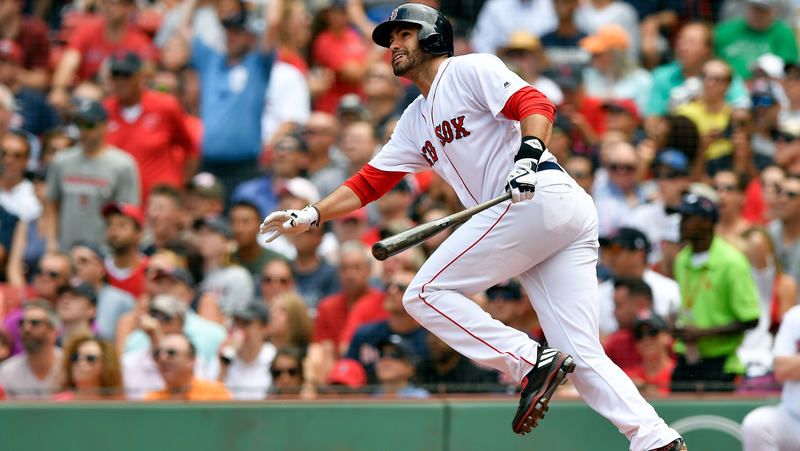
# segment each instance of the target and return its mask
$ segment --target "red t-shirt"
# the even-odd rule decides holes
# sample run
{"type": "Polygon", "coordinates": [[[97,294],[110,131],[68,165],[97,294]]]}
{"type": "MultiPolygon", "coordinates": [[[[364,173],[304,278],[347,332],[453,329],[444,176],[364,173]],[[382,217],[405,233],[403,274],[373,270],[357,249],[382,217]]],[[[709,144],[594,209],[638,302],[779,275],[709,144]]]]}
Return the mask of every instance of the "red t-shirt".
{"type": "Polygon", "coordinates": [[[318,98],[314,109],[334,114],[341,97],[347,94],[354,93],[361,95],[362,91],[360,83],[346,82],[339,77],[338,73],[347,63],[354,62],[362,63],[366,58],[368,53],[368,48],[362,36],[350,28],[346,28],[341,35],[336,35],[328,31],[324,31],[318,35],[313,44],[312,53],[312,60],[317,63],[332,70],[337,73],[333,86],[324,94],[318,98]]]}
{"type": "Polygon", "coordinates": [[[754,179],[748,183],[744,193],[744,202],[741,215],[749,222],[753,224],[764,224],[765,220],[764,216],[766,212],[767,207],[763,197],[763,189],[760,179],[754,179]]]}
{"type": "Polygon", "coordinates": [[[105,34],[106,24],[104,20],[97,22],[91,22],[86,26],[76,30],[69,41],[67,48],[78,50],[81,54],[81,63],[76,77],[81,81],[93,78],[96,74],[101,64],[110,54],[119,49],[124,49],[136,53],[143,61],[155,61],[157,53],[148,36],[135,27],[128,27],[122,38],[116,43],[109,42],[105,34]]]}
{"type": "Polygon", "coordinates": [[[181,189],[185,181],[184,166],[188,157],[197,155],[196,145],[185,125],[185,115],[177,99],[168,94],[144,89],[140,104],[142,110],[138,118],[132,124],[125,121],[121,115],[119,100],[116,96],[108,97],[103,103],[109,115],[107,140],[111,144],[129,153],[136,159],[139,169],[143,206],[150,191],[154,186],[165,184],[181,189]],[[176,147],[183,150],[182,154],[176,151],[176,147]]]}
{"type": "Polygon", "coordinates": [[[643,384],[658,386],[658,393],[662,395],[669,395],[670,393],[671,376],[675,366],[675,362],[673,361],[660,372],[650,377],[645,371],[642,364],[624,369],[625,373],[636,383],[640,385],[643,384]]]}
{"type": "MultiPolygon", "coordinates": [[[[348,308],[345,293],[339,293],[331,295],[321,300],[317,309],[317,316],[315,322],[315,341],[320,342],[326,340],[331,340],[335,343],[341,343],[345,326],[351,324],[350,314],[357,311],[360,318],[373,318],[377,320],[386,318],[386,314],[382,308],[383,292],[370,288],[368,293],[360,298],[353,304],[352,308],[348,308]]],[[[359,321],[355,318],[351,322],[359,321]]]]}
{"type": "Polygon", "coordinates": [[[345,324],[340,336],[339,342],[349,344],[357,330],[362,326],[367,323],[378,321],[382,321],[388,318],[388,314],[383,308],[383,303],[385,295],[383,292],[377,292],[377,294],[363,297],[354,305],[349,313],[345,324]]]}
{"type": "Polygon", "coordinates": [[[48,27],[46,23],[39,18],[25,17],[22,22],[20,30],[16,40],[24,52],[24,68],[29,70],[42,68],[47,69],[49,64],[50,44],[48,37],[48,27]]]}
{"type": "Polygon", "coordinates": [[[130,270],[127,278],[118,278],[114,276],[115,269],[110,264],[106,259],[105,266],[107,274],[108,284],[130,293],[137,299],[144,292],[146,277],[146,273],[149,262],[149,257],[140,254],[138,264],[130,270]]]}
{"type": "Polygon", "coordinates": [[[596,134],[601,136],[606,130],[606,113],[603,107],[603,101],[589,96],[584,96],[581,108],[577,111],[584,116],[596,134]]]}
{"type": "Polygon", "coordinates": [[[635,346],[635,339],[633,331],[620,329],[608,336],[604,345],[604,349],[608,357],[618,366],[623,369],[637,365],[642,364],[642,358],[635,346]]]}

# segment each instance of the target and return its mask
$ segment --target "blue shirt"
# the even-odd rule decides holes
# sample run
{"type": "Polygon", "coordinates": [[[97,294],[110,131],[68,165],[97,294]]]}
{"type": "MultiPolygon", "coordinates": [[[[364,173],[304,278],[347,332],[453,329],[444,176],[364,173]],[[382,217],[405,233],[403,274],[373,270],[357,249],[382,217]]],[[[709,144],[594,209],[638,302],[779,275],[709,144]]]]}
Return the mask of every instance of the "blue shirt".
{"type": "Polygon", "coordinates": [[[278,202],[278,198],[273,190],[271,176],[267,174],[261,177],[243,182],[237,186],[231,196],[230,205],[234,205],[235,203],[245,201],[254,204],[259,210],[262,217],[265,217],[277,208],[278,202]]]}
{"type": "Polygon", "coordinates": [[[22,124],[18,127],[34,135],[40,136],[60,125],[60,118],[54,109],[49,106],[44,97],[35,91],[27,88],[23,88],[16,94],[15,98],[17,105],[17,113],[22,117],[22,124]]]}
{"type": "Polygon", "coordinates": [[[208,47],[199,39],[195,39],[192,52],[192,64],[198,70],[201,80],[200,115],[204,125],[203,138],[203,157],[206,161],[223,162],[232,162],[256,160],[261,150],[261,119],[264,108],[264,98],[274,59],[274,52],[267,54],[258,49],[251,51],[236,65],[228,66],[225,55],[208,47]]]}
{"type": "Polygon", "coordinates": [[[0,207],[0,242],[5,248],[7,252],[10,252],[14,233],[16,226],[19,221],[18,217],[12,214],[5,209],[0,207]]]}

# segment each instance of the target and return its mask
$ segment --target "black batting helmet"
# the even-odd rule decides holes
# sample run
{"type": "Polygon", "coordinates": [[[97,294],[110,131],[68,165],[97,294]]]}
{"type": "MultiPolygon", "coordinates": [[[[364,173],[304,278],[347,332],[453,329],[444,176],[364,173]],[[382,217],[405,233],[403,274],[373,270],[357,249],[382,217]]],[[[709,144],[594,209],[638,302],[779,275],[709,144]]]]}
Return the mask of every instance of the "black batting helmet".
{"type": "Polygon", "coordinates": [[[400,6],[392,12],[388,20],[378,25],[373,31],[372,38],[376,44],[388,48],[390,34],[399,24],[413,24],[421,26],[418,36],[418,40],[423,50],[435,55],[445,55],[454,56],[453,28],[446,16],[439,11],[426,5],[414,3],[408,3],[400,6]]]}

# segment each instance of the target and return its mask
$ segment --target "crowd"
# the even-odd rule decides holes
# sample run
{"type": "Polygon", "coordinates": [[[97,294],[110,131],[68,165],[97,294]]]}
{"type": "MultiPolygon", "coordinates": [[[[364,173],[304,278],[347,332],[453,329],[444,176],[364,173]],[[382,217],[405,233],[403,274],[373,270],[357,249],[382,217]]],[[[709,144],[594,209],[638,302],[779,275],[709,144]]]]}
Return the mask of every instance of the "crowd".
{"type": "MultiPolygon", "coordinates": [[[[493,370],[477,366],[420,327],[403,309],[402,293],[448,231],[380,263],[368,251],[377,240],[464,209],[454,190],[431,171],[407,176],[378,201],[321,227],[265,243],[258,226],[274,209],[301,209],[329,194],[379,153],[406,107],[420,92],[394,74],[386,50],[371,43],[371,30],[399,4],[390,0],[274,0],[242,3],[238,0],[91,0],[79,2],[0,0],[0,399],[256,400],[285,395],[313,398],[331,393],[420,398],[439,393],[501,393],[518,391],[517,384],[493,370]]],[[[452,18],[457,55],[475,51],[494,54],[559,107],[549,148],[569,174],[593,197],[599,216],[599,334],[607,354],[648,394],[703,391],[774,393],[797,388],[800,257],[800,66],[795,31],[799,8],[790,0],[714,0],[699,2],[620,0],[428,0],[452,18]]],[[[536,314],[517,279],[509,279],[472,299],[498,320],[545,343],[536,314]]],[[[444,121],[438,139],[449,140],[461,128],[444,121]]],[[[744,426],[759,429],[775,413],[763,412],[744,426]]]]}

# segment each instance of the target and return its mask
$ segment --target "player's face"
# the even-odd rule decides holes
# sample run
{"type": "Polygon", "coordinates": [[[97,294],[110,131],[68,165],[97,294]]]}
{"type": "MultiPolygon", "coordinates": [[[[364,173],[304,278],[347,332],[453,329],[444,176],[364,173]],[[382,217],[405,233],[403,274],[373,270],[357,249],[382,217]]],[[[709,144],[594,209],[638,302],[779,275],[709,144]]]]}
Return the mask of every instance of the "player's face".
{"type": "Polygon", "coordinates": [[[392,66],[395,76],[404,76],[410,71],[417,68],[425,62],[427,53],[422,50],[417,39],[419,29],[404,25],[400,25],[390,35],[390,47],[392,66]]]}

